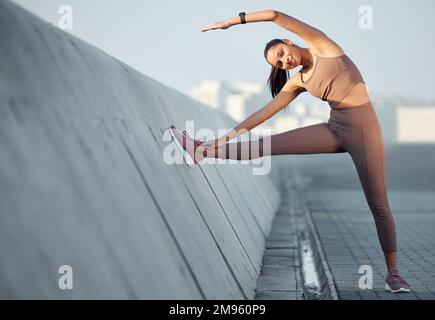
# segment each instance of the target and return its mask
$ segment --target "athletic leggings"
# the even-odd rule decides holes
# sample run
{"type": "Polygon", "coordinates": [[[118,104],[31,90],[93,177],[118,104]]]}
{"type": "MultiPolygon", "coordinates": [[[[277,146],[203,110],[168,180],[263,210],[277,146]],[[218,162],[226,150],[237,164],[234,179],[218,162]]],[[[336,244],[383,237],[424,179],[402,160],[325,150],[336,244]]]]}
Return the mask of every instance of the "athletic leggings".
{"type": "Polygon", "coordinates": [[[223,158],[239,160],[247,160],[268,155],[302,154],[339,153],[348,152],[354,162],[366,199],[375,221],[378,236],[383,252],[387,253],[396,251],[396,236],[395,223],[390,208],[387,196],[386,179],[386,161],[381,129],[372,103],[368,102],[362,105],[338,109],[331,109],[329,121],[299,128],[270,136],[270,149],[263,150],[263,142],[262,138],[251,144],[251,149],[247,149],[250,143],[249,141],[243,142],[227,143],[224,153],[220,153],[219,158],[223,158]],[[244,150],[249,152],[240,152],[244,150]]]}

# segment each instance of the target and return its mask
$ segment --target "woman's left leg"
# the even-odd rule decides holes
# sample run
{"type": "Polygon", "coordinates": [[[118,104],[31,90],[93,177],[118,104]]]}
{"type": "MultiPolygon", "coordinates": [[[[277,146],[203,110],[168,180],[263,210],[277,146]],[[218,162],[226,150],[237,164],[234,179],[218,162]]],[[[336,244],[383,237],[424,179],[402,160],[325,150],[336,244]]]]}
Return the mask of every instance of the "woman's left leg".
{"type": "Polygon", "coordinates": [[[206,148],[202,154],[206,157],[213,158],[231,159],[238,160],[249,160],[265,156],[274,155],[308,154],[335,153],[345,152],[340,146],[340,142],[338,137],[334,131],[330,128],[329,124],[323,122],[315,124],[301,127],[255,140],[246,141],[240,142],[228,143],[218,148],[206,148]]]}

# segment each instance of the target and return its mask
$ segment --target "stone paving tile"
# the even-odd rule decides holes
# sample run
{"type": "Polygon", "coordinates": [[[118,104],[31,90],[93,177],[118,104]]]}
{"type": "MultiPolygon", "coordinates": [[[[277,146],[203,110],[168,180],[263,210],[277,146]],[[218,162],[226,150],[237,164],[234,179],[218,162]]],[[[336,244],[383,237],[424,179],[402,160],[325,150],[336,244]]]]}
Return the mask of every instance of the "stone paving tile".
{"type": "Polygon", "coordinates": [[[257,292],[257,294],[255,298],[255,300],[297,300],[297,292],[295,291],[278,291],[269,290],[265,291],[261,291],[257,292]]]}
{"type": "Polygon", "coordinates": [[[295,290],[296,286],[296,281],[295,268],[291,268],[268,266],[263,266],[261,275],[258,280],[257,287],[258,290],[295,290]]]}
{"type": "Polygon", "coordinates": [[[286,257],[274,256],[267,255],[263,257],[263,265],[266,266],[266,265],[270,266],[291,267],[298,267],[300,264],[298,260],[294,259],[293,255],[292,257],[286,257]]]}

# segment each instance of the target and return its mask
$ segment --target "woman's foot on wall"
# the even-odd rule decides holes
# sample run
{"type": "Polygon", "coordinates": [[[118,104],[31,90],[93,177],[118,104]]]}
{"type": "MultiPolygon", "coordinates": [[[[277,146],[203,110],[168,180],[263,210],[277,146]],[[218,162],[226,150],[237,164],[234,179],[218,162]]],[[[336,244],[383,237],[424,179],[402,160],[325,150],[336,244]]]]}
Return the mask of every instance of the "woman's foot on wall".
{"type": "Polygon", "coordinates": [[[176,126],[171,125],[170,132],[175,142],[185,158],[187,164],[192,167],[201,162],[204,158],[204,156],[198,152],[198,147],[204,142],[197,140],[193,139],[188,135],[186,131],[181,131],[175,127],[176,126]]]}

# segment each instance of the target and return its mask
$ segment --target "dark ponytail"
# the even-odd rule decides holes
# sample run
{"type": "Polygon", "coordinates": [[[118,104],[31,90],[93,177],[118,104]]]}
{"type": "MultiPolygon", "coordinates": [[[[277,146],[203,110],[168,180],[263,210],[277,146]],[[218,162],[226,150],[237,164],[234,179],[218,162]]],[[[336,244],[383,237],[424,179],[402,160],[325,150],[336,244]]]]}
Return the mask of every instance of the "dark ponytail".
{"type": "MultiPolygon", "coordinates": [[[[281,69],[274,66],[272,66],[271,72],[270,74],[267,82],[270,88],[270,91],[273,98],[278,94],[288,80],[289,76],[288,70],[281,69]]],[[[264,57],[266,58],[267,53],[270,48],[280,43],[285,43],[280,39],[273,39],[267,43],[265,48],[264,51],[264,57]]]]}

